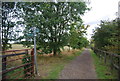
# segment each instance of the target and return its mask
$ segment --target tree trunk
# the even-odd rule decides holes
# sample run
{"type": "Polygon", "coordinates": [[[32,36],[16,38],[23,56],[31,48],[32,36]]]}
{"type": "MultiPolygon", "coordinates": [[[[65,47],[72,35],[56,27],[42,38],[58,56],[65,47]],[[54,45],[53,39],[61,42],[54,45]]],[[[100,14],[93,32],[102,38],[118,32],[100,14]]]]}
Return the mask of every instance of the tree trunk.
{"type": "Polygon", "coordinates": [[[57,54],[56,48],[54,48],[53,51],[53,56],[56,56],[57,54]]]}
{"type": "Polygon", "coordinates": [[[2,47],[2,51],[6,51],[6,46],[8,46],[4,43],[2,47]]]}
{"type": "Polygon", "coordinates": [[[70,44],[69,46],[69,52],[70,50],[70,44]]]}

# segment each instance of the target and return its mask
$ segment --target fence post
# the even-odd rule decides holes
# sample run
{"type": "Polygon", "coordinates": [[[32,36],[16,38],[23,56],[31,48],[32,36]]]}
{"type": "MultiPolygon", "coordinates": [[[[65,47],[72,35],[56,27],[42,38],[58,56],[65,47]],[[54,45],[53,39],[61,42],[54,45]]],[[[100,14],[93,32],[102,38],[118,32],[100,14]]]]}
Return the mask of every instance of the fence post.
{"type": "Polygon", "coordinates": [[[100,61],[101,59],[101,50],[98,50],[100,61]]]}
{"type": "Polygon", "coordinates": [[[110,54],[110,65],[112,71],[113,69],[113,54],[110,54]]]}
{"type": "Polygon", "coordinates": [[[99,57],[99,54],[97,53],[99,53],[97,49],[95,49],[95,52],[98,57],[99,57]]]}
{"type": "MultiPolygon", "coordinates": [[[[6,56],[2,58],[2,74],[6,69],[6,65],[7,57],[6,56]]],[[[2,75],[2,79],[6,79],[6,73],[5,73],[3,74],[2,75]]]]}
{"type": "Polygon", "coordinates": [[[105,51],[104,53],[105,57],[104,55],[104,61],[106,65],[107,53],[105,51]]]}
{"type": "Polygon", "coordinates": [[[32,70],[31,74],[34,74],[34,49],[32,49],[31,54],[31,59],[32,65],[30,66],[32,66],[31,70],[32,70]]]}
{"type": "Polygon", "coordinates": [[[119,59],[119,64],[118,75],[119,78],[118,78],[120,81],[120,56],[119,59]]]}

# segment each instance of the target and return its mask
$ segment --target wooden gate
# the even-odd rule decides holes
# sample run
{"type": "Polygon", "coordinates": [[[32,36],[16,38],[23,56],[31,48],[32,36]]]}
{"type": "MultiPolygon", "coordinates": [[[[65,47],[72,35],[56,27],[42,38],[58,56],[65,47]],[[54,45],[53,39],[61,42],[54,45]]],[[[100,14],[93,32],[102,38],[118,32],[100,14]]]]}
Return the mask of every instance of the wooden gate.
{"type": "Polygon", "coordinates": [[[5,79],[24,79],[33,78],[34,76],[34,50],[32,49],[25,49],[21,50],[12,50],[3,52],[3,55],[1,56],[0,57],[2,57],[2,72],[0,72],[0,77],[2,74],[2,80],[5,79]]]}

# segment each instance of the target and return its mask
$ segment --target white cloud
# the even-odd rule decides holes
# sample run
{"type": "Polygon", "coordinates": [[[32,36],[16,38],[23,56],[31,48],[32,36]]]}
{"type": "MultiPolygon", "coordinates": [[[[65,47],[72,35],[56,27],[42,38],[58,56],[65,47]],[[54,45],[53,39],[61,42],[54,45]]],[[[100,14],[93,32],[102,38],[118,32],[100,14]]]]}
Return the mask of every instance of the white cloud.
{"type": "Polygon", "coordinates": [[[93,34],[92,30],[96,28],[95,27],[99,26],[97,24],[101,23],[100,22],[100,20],[109,20],[107,19],[111,20],[116,18],[117,16],[116,17],[116,12],[118,12],[118,3],[120,0],[91,0],[91,5],[90,3],[89,7],[92,7],[91,10],[86,13],[85,14],[82,18],[83,18],[83,20],[86,25],[89,24],[90,25],[90,29],[89,27],[87,32],[88,34],[87,38],[90,39],[91,35],[89,34],[93,34]]]}

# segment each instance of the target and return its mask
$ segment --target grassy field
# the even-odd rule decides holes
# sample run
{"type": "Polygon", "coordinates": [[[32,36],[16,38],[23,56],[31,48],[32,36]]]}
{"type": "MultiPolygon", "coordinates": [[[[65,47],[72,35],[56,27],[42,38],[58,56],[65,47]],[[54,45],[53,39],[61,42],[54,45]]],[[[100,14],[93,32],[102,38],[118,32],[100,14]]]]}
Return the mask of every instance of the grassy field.
{"type": "Polygon", "coordinates": [[[95,56],[97,55],[91,50],[90,49],[91,53],[94,63],[95,67],[98,79],[117,79],[117,75],[115,71],[111,71],[109,66],[107,65],[105,65],[105,64],[102,59],[101,61],[98,57],[99,56],[95,56]]]}
{"type": "Polygon", "coordinates": [[[22,44],[12,44],[12,48],[8,49],[9,50],[16,50],[23,49],[27,49],[25,46],[24,48],[22,44]]]}
{"type": "Polygon", "coordinates": [[[50,56],[38,56],[38,62],[37,60],[38,64],[38,69],[40,76],[35,77],[38,79],[58,79],[60,73],[66,64],[71,63],[69,62],[75,58],[75,57],[80,55],[82,51],[80,50],[70,50],[72,51],[67,52],[69,51],[64,51],[60,54],[62,55],[57,56],[53,57],[55,56],[48,57],[50,56]]]}
{"type": "MultiPolygon", "coordinates": [[[[32,47],[30,47],[28,48],[23,46],[22,44],[12,44],[12,48],[8,49],[9,50],[15,50],[24,49],[28,49],[32,47]]],[[[60,50],[65,50],[66,51],[70,49],[71,50],[73,49],[68,47],[69,46],[64,46],[64,48],[60,50]]],[[[34,45],[31,46],[34,47],[34,45]]]]}

